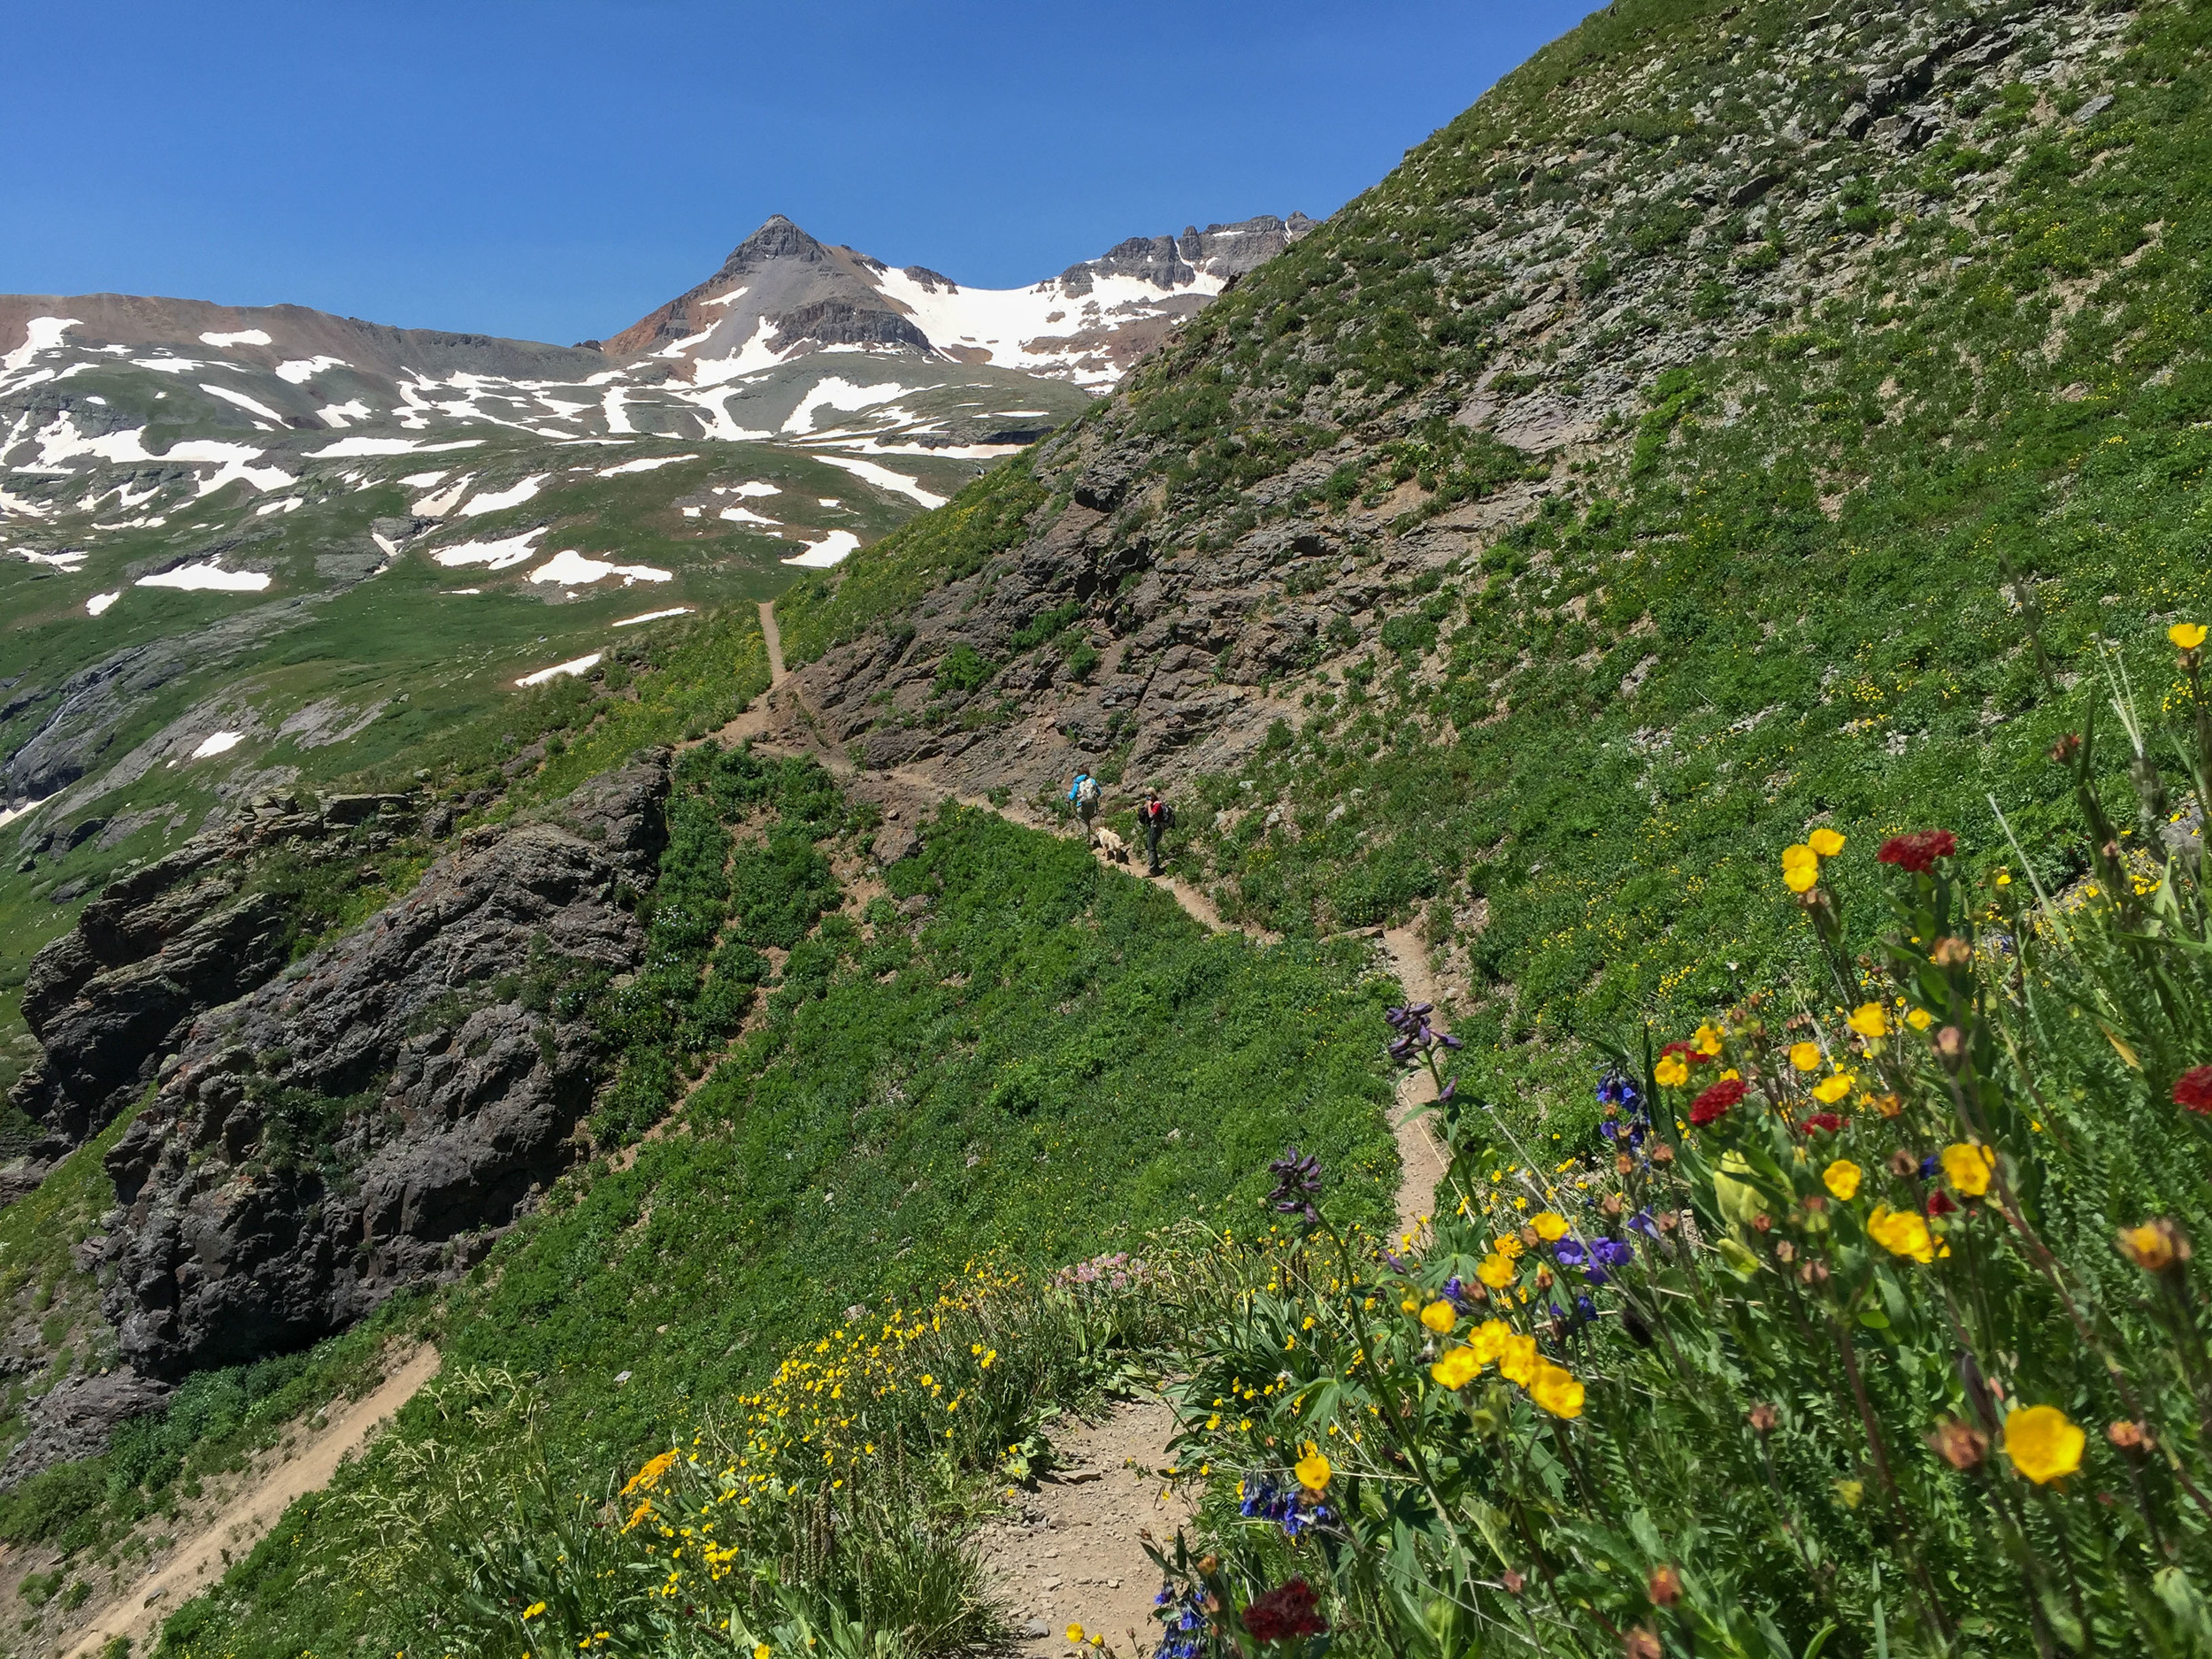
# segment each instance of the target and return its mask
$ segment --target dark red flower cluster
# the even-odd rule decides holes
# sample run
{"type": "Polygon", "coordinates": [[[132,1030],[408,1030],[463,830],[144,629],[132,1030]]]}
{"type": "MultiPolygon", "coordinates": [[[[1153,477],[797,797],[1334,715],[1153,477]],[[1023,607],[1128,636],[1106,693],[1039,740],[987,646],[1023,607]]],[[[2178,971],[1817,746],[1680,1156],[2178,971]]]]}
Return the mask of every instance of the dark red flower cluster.
{"type": "Polygon", "coordinates": [[[1816,1112],[1806,1118],[1800,1127],[1806,1133],[1816,1130],[1830,1133],[1839,1133],[1847,1124],[1848,1119],[1832,1112],[1816,1112]]]}
{"type": "Polygon", "coordinates": [[[1328,1626],[1319,1611],[1314,1592],[1303,1578],[1293,1578],[1254,1601],[1241,1614],[1246,1629],[1258,1642],[1270,1643],[1327,1632],[1328,1626]]]}
{"type": "Polygon", "coordinates": [[[1893,864],[1914,873],[1929,873],[1937,858],[1953,856],[1956,849],[1955,836],[1947,830],[1933,829],[1893,837],[1884,841],[1878,852],[1878,862],[1893,864]]]}
{"type": "Polygon", "coordinates": [[[1926,1207],[1926,1212],[1930,1217],[1938,1217],[1952,1213],[1958,1207],[1947,1192],[1939,1187],[1931,1194],[1926,1207]]]}
{"type": "Polygon", "coordinates": [[[1725,1079],[1707,1087],[1693,1102],[1690,1112],[1690,1123],[1701,1128],[1717,1120],[1745,1096],[1747,1088],[1740,1079],[1725,1079]]]}
{"type": "Polygon", "coordinates": [[[1678,1040],[1669,1043],[1661,1050],[1661,1058],[1673,1056],[1681,1057],[1686,1064],[1697,1063],[1708,1057],[1700,1052],[1693,1042],[1686,1040],[1678,1040]]]}
{"type": "Polygon", "coordinates": [[[2212,1065],[2200,1065],[2184,1072],[2173,1086],[2172,1097],[2175,1102],[2197,1114],[2212,1114],[2212,1065]]]}

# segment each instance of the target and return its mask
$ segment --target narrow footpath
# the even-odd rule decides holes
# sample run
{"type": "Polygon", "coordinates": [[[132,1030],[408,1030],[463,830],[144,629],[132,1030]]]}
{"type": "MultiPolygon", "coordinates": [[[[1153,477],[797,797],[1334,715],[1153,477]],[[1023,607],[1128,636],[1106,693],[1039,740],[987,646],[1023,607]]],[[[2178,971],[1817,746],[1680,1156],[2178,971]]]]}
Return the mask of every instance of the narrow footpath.
{"type": "MultiPolygon", "coordinates": [[[[1144,1551],[1148,1539],[1167,1548],[1193,1512],[1190,1487],[1171,1474],[1175,1414],[1156,1396],[1118,1402],[1099,1420],[1054,1436],[1055,1467],[1033,1493],[1019,1494],[1006,1515],[978,1529],[977,1542],[990,1594],[1011,1613],[1016,1653],[1030,1659],[1077,1653],[1066,1635],[1071,1624],[1102,1639],[1118,1659],[1134,1659],[1157,1643],[1159,1628],[1151,1617],[1160,1571],[1144,1551]]],[[[1414,1235],[1429,1217],[1448,1171],[1448,1161],[1425,1119],[1414,1115],[1435,1093],[1426,1072],[1415,1071],[1400,1079],[1392,1121],[1402,1164],[1395,1212],[1400,1235],[1414,1235]]],[[[775,749],[790,746],[767,738],[772,713],[784,716],[778,736],[801,729],[808,735],[798,746],[842,780],[860,775],[848,755],[819,740],[795,689],[775,697],[787,678],[772,603],[760,610],[772,675],[772,693],[718,734],[725,741],[749,736],[775,749]]],[[[877,775],[918,805],[951,800],[1034,830],[1064,833],[1064,826],[1023,808],[961,793],[910,767],[877,775]]],[[[1411,1002],[1435,1003],[1438,996],[1425,941],[1409,926],[1371,933],[1411,1002]]],[[[1225,923],[1208,895],[1171,874],[1158,880],[1185,911],[1212,932],[1239,930],[1265,944],[1280,937],[1254,926],[1225,923]]]]}
{"type": "Polygon", "coordinates": [[[87,1612],[85,1632],[66,1652],[66,1659],[91,1659],[118,1638],[129,1638],[133,1651],[145,1651],[158,1624],[167,1614],[219,1578],[230,1562],[250,1554],[296,1498],[326,1486],[344,1459],[354,1453],[439,1370],[440,1355],[426,1346],[397,1358],[383,1380],[369,1395],[326,1409],[321,1427],[305,1431],[272,1460],[257,1460],[244,1489],[194,1525],[165,1562],[87,1612]]]}

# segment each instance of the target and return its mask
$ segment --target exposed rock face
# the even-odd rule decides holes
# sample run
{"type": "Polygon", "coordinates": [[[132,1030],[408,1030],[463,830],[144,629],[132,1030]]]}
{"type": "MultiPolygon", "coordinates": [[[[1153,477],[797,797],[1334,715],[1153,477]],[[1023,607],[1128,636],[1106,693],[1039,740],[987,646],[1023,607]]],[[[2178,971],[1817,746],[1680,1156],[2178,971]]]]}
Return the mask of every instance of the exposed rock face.
{"type": "Polygon", "coordinates": [[[317,806],[272,795],[226,827],[191,839],[165,856],[122,874],[84,908],[75,929],[41,949],[27,975],[22,1008],[44,1054],[12,1092],[14,1102],[50,1132],[40,1156],[50,1158],[100,1132],[148,1082],[194,1018],[262,984],[283,965],[288,933],[285,903],[272,893],[241,893],[252,858],[288,843],[315,841],[407,807],[405,796],[340,796],[317,806]]]}
{"type": "Polygon", "coordinates": [[[591,782],[541,822],[472,832],[401,902],[241,1000],[196,1018],[157,1094],[106,1159],[122,1206],[109,1255],[116,1274],[107,1302],[127,1363],[165,1378],[300,1346],[351,1323],[399,1288],[464,1268],[572,1158],[574,1129],[594,1090],[592,1041],[577,987],[637,964],[644,937],[626,902],[651,880],[663,839],[667,757],[658,755],[591,782]]]}
{"type": "Polygon", "coordinates": [[[160,1404],[169,1391],[167,1385],[127,1370],[65,1379],[27,1408],[27,1431],[0,1462],[0,1490],[5,1490],[52,1464],[104,1451],[118,1426],[160,1404]]]}

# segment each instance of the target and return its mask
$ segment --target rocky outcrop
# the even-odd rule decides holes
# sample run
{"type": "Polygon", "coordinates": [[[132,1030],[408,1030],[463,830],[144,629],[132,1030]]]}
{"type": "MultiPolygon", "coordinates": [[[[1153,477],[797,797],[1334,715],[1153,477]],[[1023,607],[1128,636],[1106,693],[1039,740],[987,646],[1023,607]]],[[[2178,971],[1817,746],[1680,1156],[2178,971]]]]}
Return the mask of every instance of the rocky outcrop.
{"type": "Polygon", "coordinates": [[[155,1095],[106,1158],[120,1203],[111,1228],[107,1308],[127,1363],[161,1379],[297,1347],[350,1324],[398,1289],[464,1269],[572,1160],[595,1082],[595,1050],[586,1008],[593,984],[637,964],[644,938],[627,905],[651,881],[663,841],[667,757],[656,755],[593,781],[538,822],[467,832],[407,897],[243,998],[195,1018],[155,1095]]]}
{"type": "Polygon", "coordinates": [[[95,1455],[107,1448],[117,1427],[159,1405],[170,1391],[165,1383],[127,1371],[68,1378],[29,1404],[26,1410],[26,1432],[0,1461],[0,1492],[56,1463],[95,1455]]]}
{"type": "MultiPolygon", "coordinates": [[[[279,894],[250,886],[256,863],[278,849],[322,846],[380,820],[401,820],[410,810],[407,796],[340,796],[320,803],[267,794],[225,827],[193,838],[159,859],[123,872],[85,906],[74,928],[38,952],[27,975],[21,1006],[43,1055],[12,1092],[12,1102],[47,1132],[35,1158],[52,1158],[99,1132],[149,1083],[193,1018],[259,986],[283,966],[290,936],[291,909],[279,894]]],[[[372,850],[377,836],[357,838],[372,850]]]]}

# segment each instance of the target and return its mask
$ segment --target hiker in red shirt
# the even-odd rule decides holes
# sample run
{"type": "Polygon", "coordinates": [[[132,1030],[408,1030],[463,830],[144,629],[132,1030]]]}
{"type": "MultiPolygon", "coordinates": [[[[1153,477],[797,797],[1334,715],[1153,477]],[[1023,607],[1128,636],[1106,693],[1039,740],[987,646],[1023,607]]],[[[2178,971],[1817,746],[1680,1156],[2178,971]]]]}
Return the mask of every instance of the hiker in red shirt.
{"type": "Polygon", "coordinates": [[[1165,830],[1172,826],[1173,810],[1160,799],[1156,787],[1148,789],[1146,801],[1139,809],[1137,818],[1146,837],[1149,876],[1161,875],[1159,850],[1161,838],[1165,830]]]}

